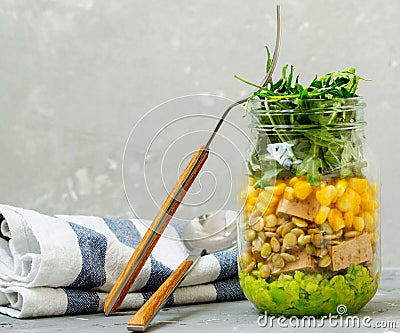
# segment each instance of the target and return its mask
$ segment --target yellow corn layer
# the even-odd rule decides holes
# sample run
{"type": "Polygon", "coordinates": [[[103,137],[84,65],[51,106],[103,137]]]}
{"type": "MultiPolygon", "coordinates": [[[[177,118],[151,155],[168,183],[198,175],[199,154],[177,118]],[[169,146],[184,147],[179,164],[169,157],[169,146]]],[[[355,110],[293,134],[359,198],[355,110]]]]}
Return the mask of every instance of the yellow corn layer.
{"type": "Polygon", "coordinates": [[[376,199],[378,188],[377,183],[369,183],[365,178],[351,177],[334,181],[329,180],[323,183],[319,186],[312,187],[305,179],[305,177],[293,177],[288,180],[278,180],[275,184],[262,189],[254,189],[253,185],[254,181],[250,179],[248,184],[239,194],[240,200],[245,203],[245,217],[248,218],[254,214],[270,218],[279,212],[279,204],[284,199],[290,201],[297,199],[302,200],[307,199],[307,205],[314,201],[317,206],[317,211],[313,220],[318,225],[322,225],[327,221],[335,233],[344,228],[348,231],[355,230],[353,231],[368,232],[371,234],[371,242],[375,241],[376,228],[377,211],[379,205],[376,199]]]}

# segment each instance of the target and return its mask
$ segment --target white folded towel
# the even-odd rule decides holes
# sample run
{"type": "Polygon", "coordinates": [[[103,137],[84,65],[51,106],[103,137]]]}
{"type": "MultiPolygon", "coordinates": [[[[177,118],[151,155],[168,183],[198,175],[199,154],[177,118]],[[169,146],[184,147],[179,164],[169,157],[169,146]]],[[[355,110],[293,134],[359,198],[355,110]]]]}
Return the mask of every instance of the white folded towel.
{"type": "MultiPolygon", "coordinates": [[[[110,290],[146,231],[146,227],[140,220],[132,219],[104,218],[89,216],[46,215],[33,211],[0,204],[0,313],[21,318],[102,311],[105,298],[110,290]]],[[[233,249],[202,257],[198,263],[167,303],[171,305],[215,301],[244,299],[237,277],[237,250],[233,249]]],[[[121,307],[123,309],[140,307],[167,278],[187,255],[179,236],[179,224],[171,223],[164,232],[165,237],[161,237],[139,275],[121,307]]]]}

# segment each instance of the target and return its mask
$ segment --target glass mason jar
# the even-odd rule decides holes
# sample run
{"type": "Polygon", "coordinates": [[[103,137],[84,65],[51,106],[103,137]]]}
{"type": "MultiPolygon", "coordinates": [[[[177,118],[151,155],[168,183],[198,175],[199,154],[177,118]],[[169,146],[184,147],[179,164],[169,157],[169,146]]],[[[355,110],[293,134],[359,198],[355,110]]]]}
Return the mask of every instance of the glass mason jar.
{"type": "Polygon", "coordinates": [[[374,295],[378,286],[380,270],[380,239],[378,174],[372,162],[367,157],[368,150],[365,141],[364,100],[360,97],[343,99],[321,100],[303,100],[296,104],[289,100],[272,102],[256,98],[248,102],[247,109],[251,116],[252,143],[247,160],[246,180],[240,195],[241,211],[238,227],[239,276],[241,286],[246,296],[259,310],[278,315],[304,315],[353,314],[360,310],[374,295]]]}

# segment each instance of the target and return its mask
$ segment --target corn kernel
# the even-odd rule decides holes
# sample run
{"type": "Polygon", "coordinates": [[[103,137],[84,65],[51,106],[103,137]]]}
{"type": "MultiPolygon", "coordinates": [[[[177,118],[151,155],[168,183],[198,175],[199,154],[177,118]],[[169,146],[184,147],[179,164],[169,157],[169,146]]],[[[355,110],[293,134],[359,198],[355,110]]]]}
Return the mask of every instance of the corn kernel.
{"type": "Polygon", "coordinates": [[[276,211],[277,207],[275,206],[270,206],[272,205],[268,206],[268,208],[264,211],[263,216],[266,216],[272,214],[276,214],[276,211]]]}
{"type": "Polygon", "coordinates": [[[255,206],[250,204],[246,204],[246,208],[247,212],[252,212],[253,211],[255,206]]]}
{"type": "Polygon", "coordinates": [[[344,217],[345,227],[348,229],[352,228],[354,215],[353,211],[348,211],[344,213],[344,217]]]}
{"type": "Polygon", "coordinates": [[[274,187],[273,194],[279,196],[280,196],[284,193],[286,186],[286,184],[285,183],[281,183],[279,184],[274,187]]]}
{"type": "Polygon", "coordinates": [[[364,207],[366,204],[370,199],[369,193],[368,192],[364,192],[360,195],[361,199],[361,205],[364,209],[364,207]]]}
{"type": "Polygon", "coordinates": [[[372,214],[374,214],[376,210],[379,206],[378,202],[375,200],[370,200],[367,202],[365,202],[363,206],[364,210],[370,212],[372,214]]]}
{"type": "Polygon", "coordinates": [[[326,220],[328,216],[330,209],[329,207],[321,205],[319,208],[315,218],[315,223],[320,225],[323,224],[326,220]]]}
{"type": "Polygon", "coordinates": [[[260,190],[261,189],[254,189],[254,187],[250,186],[245,186],[241,191],[239,196],[242,201],[248,200],[250,198],[255,197],[257,198],[259,194],[260,190]]]}
{"type": "Polygon", "coordinates": [[[352,211],[354,214],[355,215],[359,214],[361,210],[361,209],[360,205],[355,205],[357,206],[354,206],[352,211]]]}
{"type": "Polygon", "coordinates": [[[279,204],[280,200],[280,197],[279,197],[275,195],[273,195],[271,199],[270,206],[275,206],[275,207],[279,204]]]}
{"type": "Polygon", "coordinates": [[[338,199],[336,202],[336,207],[342,211],[342,212],[346,212],[352,210],[353,208],[351,200],[351,197],[346,190],[344,194],[340,197],[338,199]]]}
{"type": "Polygon", "coordinates": [[[299,180],[295,183],[293,188],[294,190],[294,196],[299,199],[301,200],[305,200],[312,192],[312,188],[310,184],[308,182],[299,180]]]}
{"type": "Polygon", "coordinates": [[[280,200],[280,198],[266,191],[262,191],[259,196],[256,205],[257,209],[259,210],[262,215],[266,215],[275,213],[276,211],[277,206],[280,200]]]}
{"type": "Polygon", "coordinates": [[[373,230],[374,224],[374,217],[368,212],[364,212],[363,215],[364,220],[365,224],[367,230],[373,230]]]}
{"type": "Polygon", "coordinates": [[[339,197],[343,195],[348,185],[347,181],[345,179],[341,179],[339,180],[338,180],[335,187],[336,187],[337,191],[337,196],[339,197]]]}
{"type": "Polygon", "coordinates": [[[330,210],[328,214],[328,220],[330,225],[335,232],[345,227],[344,219],[343,218],[342,214],[338,209],[334,208],[330,210]]]}
{"type": "Polygon", "coordinates": [[[351,177],[348,182],[350,188],[351,188],[360,194],[361,194],[367,191],[368,187],[368,182],[366,179],[360,178],[351,177]]]}
{"type": "Polygon", "coordinates": [[[328,206],[336,199],[337,195],[337,190],[333,185],[329,185],[321,189],[316,192],[316,198],[320,204],[324,206],[328,206]]]}
{"type": "Polygon", "coordinates": [[[299,181],[299,178],[298,177],[294,177],[290,179],[288,185],[291,187],[293,187],[295,183],[299,181]]]}
{"type": "Polygon", "coordinates": [[[246,203],[250,205],[253,205],[254,207],[255,203],[256,205],[257,199],[256,197],[250,197],[247,201],[246,203]]]}
{"type": "Polygon", "coordinates": [[[284,198],[289,201],[294,200],[294,189],[291,187],[287,186],[285,189],[284,194],[284,198]]]}
{"type": "Polygon", "coordinates": [[[355,206],[359,206],[361,203],[361,197],[357,192],[352,190],[353,189],[349,189],[347,190],[351,193],[352,197],[352,202],[353,202],[355,206]]]}
{"type": "MultiPolygon", "coordinates": [[[[277,204],[279,201],[278,202],[274,203],[276,202],[271,202],[266,208],[266,209],[262,211],[262,215],[264,216],[272,214],[276,214],[276,212],[278,204],[277,204]]],[[[276,198],[275,196],[274,198],[276,198]]]]}
{"type": "Polygon", "coordinates": [[[360,195],[357,192],[350,188],[347,188],[343,195],[337,199],[336,203],[336,207],[342,211],[342,212],[346,212],[352,210],[353,210],[358,206],[360,205],[361,201],[360,195]]]}
{"type": "Polygon", "coordinates": [[[359,231],[363,231],[365,226],[365,222],[363,218],[358,216],[355,216],[353,220],[353,226],[354,230],[359,231]]]}
{"type": "Polygon", "coordinates": [[[369,195],[370,193],[371,198],[375,198],[378,190],[378,185],[377,183],[373,183],[369,185],[368,189],[369,195]]]}

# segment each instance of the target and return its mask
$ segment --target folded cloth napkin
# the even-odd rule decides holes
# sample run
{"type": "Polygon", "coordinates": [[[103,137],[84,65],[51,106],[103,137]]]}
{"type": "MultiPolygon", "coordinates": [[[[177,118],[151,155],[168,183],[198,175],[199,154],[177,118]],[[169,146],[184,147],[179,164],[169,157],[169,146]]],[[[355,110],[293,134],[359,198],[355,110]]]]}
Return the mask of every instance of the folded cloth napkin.
{"type": "MultiPolygon", "coordinates": [[[[102,311],[105,299],[145,232],[147,227],[139,220],[132,219],[104,218],[87,216],[46,215],[30,210],[4,205],[0,205],[0,313],[19,318],[84,313],[102,311]]],[[[166,304],[173,305],[217,301],[230,301],[244,298],[237,277],[237,250],[233,249],[210,255],[203,256],[166,304]]],[[[140,307],[167,278],[187,255],[180,239],[181,222],[173,221],[167,228],[154,249],[120,308],[131,309],[140,307]]]]}

